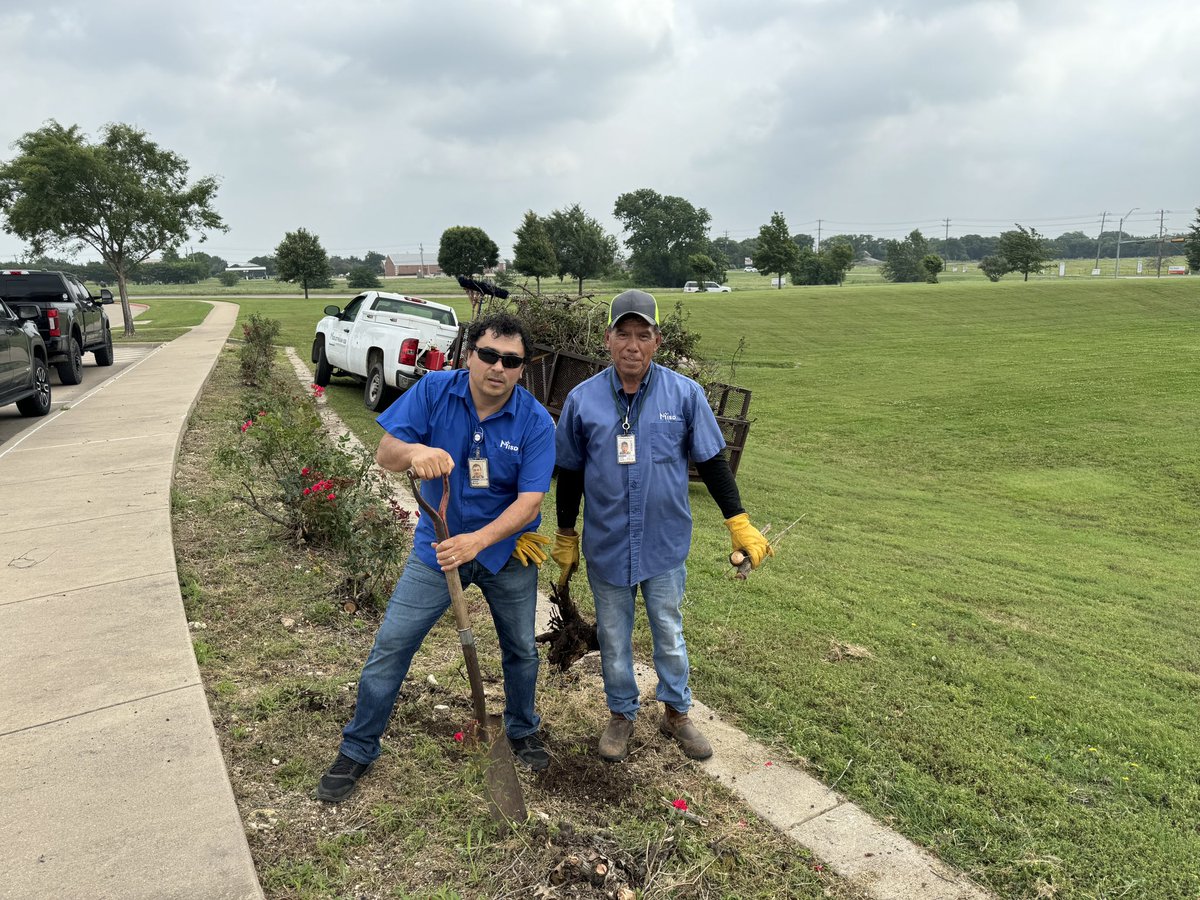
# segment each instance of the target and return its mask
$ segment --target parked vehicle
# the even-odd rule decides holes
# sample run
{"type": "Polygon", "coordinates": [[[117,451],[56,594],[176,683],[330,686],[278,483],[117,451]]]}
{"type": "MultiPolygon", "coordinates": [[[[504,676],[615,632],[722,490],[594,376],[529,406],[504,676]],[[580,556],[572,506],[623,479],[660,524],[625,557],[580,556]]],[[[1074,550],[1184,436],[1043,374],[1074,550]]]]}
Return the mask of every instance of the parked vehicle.
{"type": "Polygon", "coordinates": [[[757,273],[758,270],[753,266],[745,266],[743,271],[747,273],[757,273]]]}
{"type": "Polygon", "coordinates": [[[395,393],[407,389],[428,371],[442,369],[456,356],[460,339],[459,323],[453,308],[419,298],[377,291],[367,291],[352,299],[343,310],[335,305],[325,307],[325,316],[317,323],[311,358],[316,365],[315,383],[326,387],[334,375],[348,375],[364,383],[364,403],[371,411],[380,411],[388,405],[395,393]]]}
{"type": "MultiPolygon", "coordinates": [[[[722,285],[712,281],[705,281],[703,290],[706,292],[731,292],[732,288],[728,285],[722,285]]],[[[683,288],[683,292],[688,293],[700,292],[701,290],[698,282],[692,281],[687,281],[683,288]]]]}
{"type": "Polygon", "coordinates": [[[74,385],[81,383],[83,376],[83,353],[93,352],[97,366],[112,366],[114,359],[109,317],[100,304],[112,302],[112,292],[104,288],[97,299],[75,276],[62,272],[27,270],[0,271],[0,297],[12,303],[36,305],[39,310],[37,327],[45,343],[49,364],[55,366],[62,384],[74,385]]]}
{"type": "Polygon", "coordinates": [[[36,325],[40,308],[31,304],[20,304],[13,308],[0,299],[0,406],[15,403],[23,416],[45,416],[51,409],[51,389],[46,347],[36,325]]]}

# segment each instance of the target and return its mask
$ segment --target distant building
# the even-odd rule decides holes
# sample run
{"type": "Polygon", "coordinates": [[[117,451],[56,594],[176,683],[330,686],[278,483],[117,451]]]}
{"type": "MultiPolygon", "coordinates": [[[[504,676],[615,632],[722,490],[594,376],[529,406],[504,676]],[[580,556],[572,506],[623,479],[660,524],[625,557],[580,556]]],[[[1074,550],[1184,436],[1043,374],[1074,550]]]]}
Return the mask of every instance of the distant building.
{"type": "Polygon", "coordinates": [[[383,265],[384,277],[420,277],[441,276],[443,272],[436,262],[427,261],[423,263],[420,254],[393,254],[385,257],[383,265]]]}
{"type": "Polygon", "coordinates": [[[267,280],[267,276],[266,266],[236,263],[226,267],[225,272],[237,272],[243,279],[250,280],[267,280]]]}

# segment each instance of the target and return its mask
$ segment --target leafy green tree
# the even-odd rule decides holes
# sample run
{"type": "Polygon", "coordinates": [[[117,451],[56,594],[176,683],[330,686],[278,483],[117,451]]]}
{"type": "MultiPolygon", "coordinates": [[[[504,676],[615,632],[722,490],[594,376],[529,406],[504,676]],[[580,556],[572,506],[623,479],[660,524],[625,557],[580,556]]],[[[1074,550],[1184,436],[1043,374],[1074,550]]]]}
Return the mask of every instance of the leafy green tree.
{"type": "Polygon", "coordinates": [[[945,269],[945,262],[937,253],[930,253],[921,258],[921,266],[925,273],[925,280],[929,283],[938,283],[938,274],[945,269]]]}
{"type": "Polygon", "coordinates": [[[997,254],[998,236],[982,236],[978,234],[969,234],[959,238],[960,244],[968,260],[982,260],[985,256],[997,254]]]}
{"type": "Polygon", "coordinates": [[[288,282],[301,281],[307,300],[310,287],[328,287],[332,285],[332,272],[328,257],[321,244],[318,236],[310,233],[305,228],[300,228],[295,232],[288,232],[275,250],[278,278],[288,282]]]}
{"type": "Polygon", "coordinates": [[[772,216],[770,222],[760,227],[754,259],[755,266],[761,275],[774,274],[779,276],[779,287],[782,287],[783,275],[792,273],[797,267],[800,260],[800,248],[790,237],[785,219],[781,212],[775,211],[772,216]]]}
{"type": "Polygon", "coordinates": [[[927,274],[922,265],[922,260],[928,253],[928,242],[918,229],[914,229],[903,241],[890,240],[886,242],[886,258],[881,268],[881,273],[885,279],[892,282],[909,283],[926,281],[927,274]]]}
{"type": "Polygon", "coordinates": [[[360,264],[350,270],[347,280],[347,286],[356,290],[378,289],[382,287],[382,283],[375,270],[366,264],[360,264]]]}
{"type": "Polygon", "coordinates": [[[1011,230],[1001,233],[997,246],[997,251],[1008,263],[1011,271],[1021,272],[1024,276],[1024,280],[1028,281],[1029,273],[1038,274],[1049,265],[1049,257],[1042,237],[1033,227],[1027,228],[1018,224],[1015,231],[1011,230]]]}
{"type": "Polygon", "coordinates": [[[797,247],[815,252],[815,240],[813,236],[809,234],[800,233],[792,236],[792,240],[797,247]]]}
{"type": "Polygon", "coordinates": [[[546,228],[552,242],[557,260],[559,278],[569,274],[578,281],[578,292],[582,296],[584,279],[601,276],[613,265],[617,247],[616,238],[606,233],[596,220],[586,215],[578,203],[568,208],[554,211],[545,221],[546,228]]]}
{"type": "Polygon", "coordinates": [[[999,281],[1003,275],[1011,271],[1012,268],[1006,259],[1001,256],[992,254],[984,257],[978,264],[978,268],[982,270],[986,277],[994,283],[999,281]]]}
{"type": "Polygon", "coordinates": [[[688,258],[689,269],[697,281],[701,291],[705,290],[704,285],[705,280],[716,280],[723,275],[723,270],[708,254],[691,254],[688,258]]]}
{"type": "Polygon", "coordinates": [[[499,249],[495,242],[480,228],[473,226],[452,226],[444,231],[440,239],[437,261],[442,271],[451,276],[470,276],[477,273],[481,274],[497,265],[499,258],[499,249]]]}
{"type": "Polygon", "coordinates": [[[1198,207],[1196,221],[1190,226],[1187,238],[1183,245],[1184,253],[1192,273],[1200,273],[1200,207],[1198,207]]]}
{"type": "Polygon", "coordinates": [[[653,286],[678,286],[691,274],[688,259],[694,253],[709,253],[708,229],[711,218],[706,209],[696,207],[681,197],[662,195],[651,189],[645,188],[620,195],[614,205],[614,217],[621,222],[627,236],[624,242],[629,251],[629,261],[635,282],[653,286]]]}
{"type": "Polygon", "coordinates": [[[135,331],[128,300],[127,281],[131,268],[155,253],[182,243],[195,231],[202,242],[205,230],[228,230],[213,205],[218,186],[216,177],[208,176],[188,185],[188,164],[181,156],[160,147],[134,126],[120,123],[105,125],[100,142],[91,145],[76,125],[65,128],[53,119],[45,127],[24,134],[15,144],[19,155],[0,166],[0,209],[6,216],[5,230],[28,242],[35,254],[52,247],[76,251],[86,245],[95,250],[116,276],[128,336],[135,331]]]}
{"type": "Polygon", "coordinates": [[[525,215],[522,224],[515,232],[517,240],[514,246],[514,256],[513,267],[523,275],[535,277],[539,295],[541,277],[548,277],[558,272],[558,260],[545,223],[530,209],[525,215]]]}
{"type": "Polygon", "coordinates": [[[363,264],[376,274],[382,273],[383,269],[383,264],[386,258],[384,254],[379,253],[375,251],[369,251],[364,255],[363,264]]]}
{"type": "Polygon", "coordinates": [[[810,247],[799,246],[797,262],[791,273],[792,283],[799,285],[840,285],[854,262],[855,252],[847,239],[838,237],[827,241],[819,254],[810,247]]]}

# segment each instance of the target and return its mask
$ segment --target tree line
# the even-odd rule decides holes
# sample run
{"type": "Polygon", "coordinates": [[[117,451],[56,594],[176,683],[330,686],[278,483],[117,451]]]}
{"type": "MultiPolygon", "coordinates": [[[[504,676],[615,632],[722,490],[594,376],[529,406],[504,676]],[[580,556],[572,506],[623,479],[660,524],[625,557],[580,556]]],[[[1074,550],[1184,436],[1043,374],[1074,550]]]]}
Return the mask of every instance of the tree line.
{"type": "MultiPolygon", "coordinates": [[[[917,229],[899,241],[863,234],[835,235],[818,243],[808,234],[791,234],[781,213],[775,212],[755,237],[740,241],[710,236],[711,214],[685,199],[643,188],[617,196],[612,214],[622,227],[622,239],[610,234],[577,203],[542,215],[528,209],[516,229],[512,270],[535,279],[540,293],[542,278],[572,279],[582,294],[584,280],[618,273],[647,287],[678,287],[689,279],[724,281],[726,271],[752,263],[760,272],[801,284],[840,284],[851,266],[869,259],[881,261],[884,277],[896,281],[935,280],[947,261],[975,261],[993,281],[1008,272],[1037,273],[1051,259],[1118,255],[1118,244],[1155,245],[1159,239],[1107,231],[1096,240],[1077,230],[1050,239],[1023,225],[994,237],[975,234],[946,239],[926,238],[917,229]]],[[[65,127],[53,120],[16,140],[17,156],[0,164],[0,205],[5,230],[29,243],[32,256],[96,282],[115,277],[125,311],[126,333],[134,331],[126,287],[129,281],[196,282],[215,275],[232,283],[237,277],[219,256],[178,249],[193,240],[202,244],[208,232],[229,230],[214,206],[218,182],[214,175],[188,182],[188,163],[175,152],[163,149],[138,128],[120,123],[104,126],[99,140],[91,143],[77,126],[65,127]],[[73,254],[88,246],[101,256],[103,270],[94,264],[74,265],[46,256],[55,249],[73,254]]],[[[328,256],[315,233],[302,228],[286,233],[273,254],[247,260],[280,280],[299,282],[305,289],[330,285],[334,272],[347,274],[352,288],[378,287],[383,255],[372,250],[363,257],[328,256]]],[[[500,259],[496,243],[479,227],[462,224],[446,229],[439,243],[437,263],[449,275],[471,276],[495,270],[500,259]]],[[[1194,271],[1200,269],[1200,208],[1196,223],[1180,241],[1194,271]]]]}

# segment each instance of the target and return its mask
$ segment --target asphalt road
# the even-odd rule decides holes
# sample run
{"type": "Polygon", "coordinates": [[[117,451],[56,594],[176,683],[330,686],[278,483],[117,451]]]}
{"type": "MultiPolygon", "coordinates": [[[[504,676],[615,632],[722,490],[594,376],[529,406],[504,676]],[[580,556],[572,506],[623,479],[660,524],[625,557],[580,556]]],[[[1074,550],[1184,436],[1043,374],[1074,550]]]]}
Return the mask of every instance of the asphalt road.
{"type": "MultiPolygon", "coordinates": [[[[117,344],[114,348],[114,364],[109,367],[97,367],[92,353],[84,355],[83,379],[80,385],[62,385],[55,368],[51,369],[51,417],[60,410],[82,401],[89,393],[97,390],[110,380],[158,348],[158,344],[117,344]]],[[[23,417],[15,404],[0,406],[0,453],[4,450],[10,441],[22,433],[25,429],[35,427],[46,418],[38,417],[23,417]]]]}

